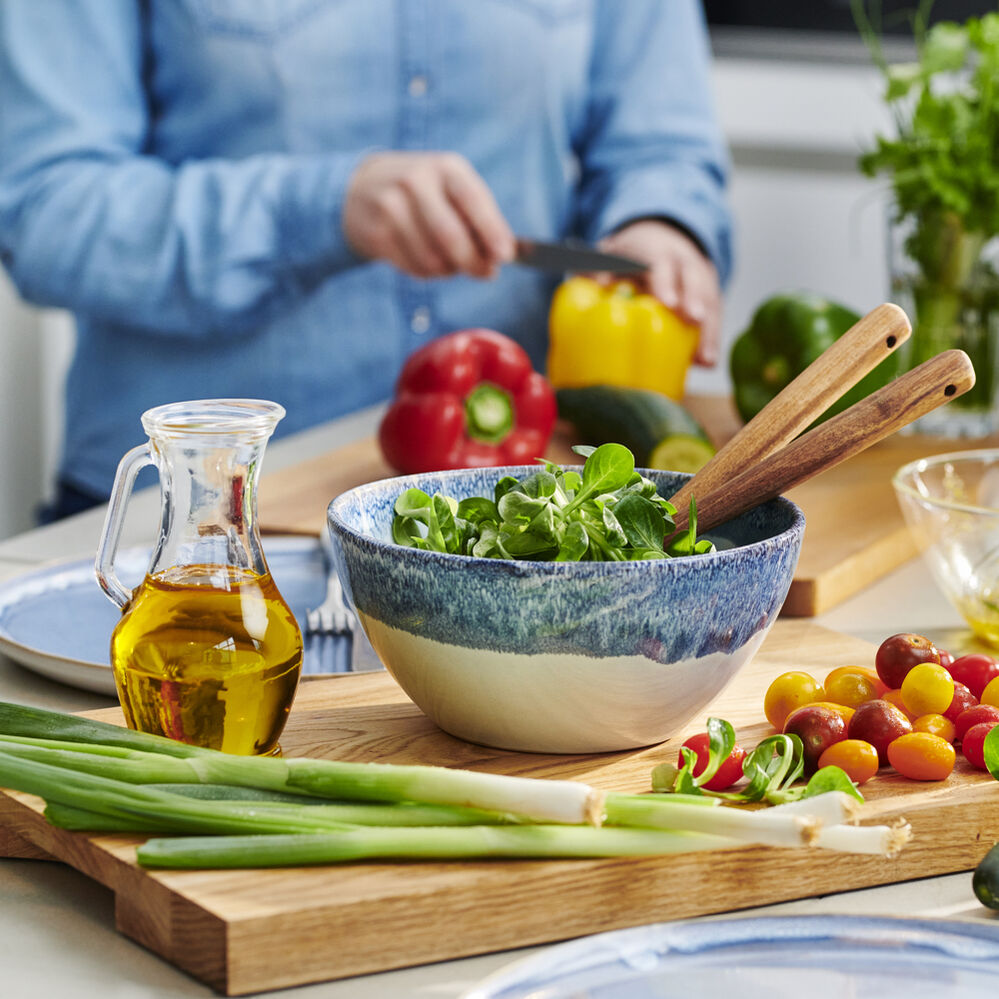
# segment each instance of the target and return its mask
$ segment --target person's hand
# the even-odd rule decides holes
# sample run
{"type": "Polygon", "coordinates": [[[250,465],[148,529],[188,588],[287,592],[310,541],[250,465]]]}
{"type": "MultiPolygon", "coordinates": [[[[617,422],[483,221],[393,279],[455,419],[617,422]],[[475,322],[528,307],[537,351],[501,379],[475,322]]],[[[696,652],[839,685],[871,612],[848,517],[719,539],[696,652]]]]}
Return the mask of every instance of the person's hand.
{"type": "Polygon", "coordinates": [[[641,220],[624,227],[600,242],[600,249],[634,258],[650,265],[641,282],[645,289],[687,321],[700,325],[701,333],[694,360],[698,365],[711,366],[717,362],[720,342],[721,308],[721,289],[716,269],[697,244],[683,232],[665,222],[656,220],[641,220]]]}
{"type": "Polygon", "coordinates": [[[486,183],[463,156],[448,152],[384,152],[370,155],[358,165],[349,183],[343,213],[343,228],[349,245],[362,257],[387,260],[403,271],[421,278],[441,277],[462,273],[484,278],[493,276],[500,264],[514,259],[515,238],[486,183]]]}

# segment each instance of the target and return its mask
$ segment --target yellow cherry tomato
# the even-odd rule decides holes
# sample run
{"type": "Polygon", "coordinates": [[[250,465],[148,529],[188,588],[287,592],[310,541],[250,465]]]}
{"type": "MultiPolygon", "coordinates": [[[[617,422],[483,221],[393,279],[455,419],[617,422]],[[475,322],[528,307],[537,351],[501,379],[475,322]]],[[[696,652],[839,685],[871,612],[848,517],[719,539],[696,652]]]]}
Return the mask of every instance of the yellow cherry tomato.
{"type": "Polygon", "coordinates": [[[830,701],[854,708],[865,701],[879,697],[887,689],[874,670],[859,666],[841,666],[831,671],[826,677],[824,683],[826,698],[830,701]]]}
{"type": "Polygon", "coordinates": [[[810,674],[799,671],[789,671],[780,675],[770,685],[764,698],[764,712],[771,725],[778,731],[783,731],[784,724],[789,714],[797,708],[809,703],[824,699],[824,688],[810,674]]]}
{"type": "Polygon", "coordinates": [[[907,711],[916,717],[931,713],[943,713],[949,707],[954,695],[954,681],[950,673],[943,667],[937,664],[925,662],[915,665],[905,676],[900,689],[903,702],[907,711]]]}
{"type": "Polygon", "coordinates": [[[999,676],[989,681],[982,692],[980,703],[989,705],[995,707],[999,707],[999,676]]]}
{"type": "Polygon", "coordinates": [[[956,754],[953,746],[940,736],[925,732],[912,732],[894,739],[887,747],[888,762],[901,774],[911,779],[929,781],[937,781],[947,779],[954,767],[956,754]]]}

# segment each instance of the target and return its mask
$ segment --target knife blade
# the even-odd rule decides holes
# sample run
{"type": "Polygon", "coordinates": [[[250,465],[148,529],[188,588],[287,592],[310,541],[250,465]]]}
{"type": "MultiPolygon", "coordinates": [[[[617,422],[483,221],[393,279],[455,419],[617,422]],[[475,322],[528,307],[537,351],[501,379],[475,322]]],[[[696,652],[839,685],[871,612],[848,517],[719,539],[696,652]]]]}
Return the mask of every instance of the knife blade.
{"type": "Polygon", "coordinates": [[[606,272],[622,274],[639,274],[648,270],[648,264],[623,256],[601,252],[584,243],[571,240],[559,243],[547,242],[518,237],[516,241],[516,251],[515,262],[521,265],[548,271],[563,272],[606,272]]]}

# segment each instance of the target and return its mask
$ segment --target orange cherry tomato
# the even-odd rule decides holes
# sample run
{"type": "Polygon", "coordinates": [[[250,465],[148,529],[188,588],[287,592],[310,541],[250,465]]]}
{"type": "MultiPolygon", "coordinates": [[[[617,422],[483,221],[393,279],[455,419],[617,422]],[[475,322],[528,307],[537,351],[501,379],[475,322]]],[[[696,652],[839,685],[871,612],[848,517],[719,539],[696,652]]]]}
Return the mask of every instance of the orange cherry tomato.
{"type": "Polygon", "coordinates": [[[770,684],[764,699],[764,712],[771,725],[778,731],[782,731],[787,717],[797,708],[809,703],[824,699],[824,688],[810,674],[799,671],[790,671],[780,675],[770,684]]]}
{"type": "Polygon", "coordinates": [[[913,716],[904,705],[900,688],[886,691],[882,696],[882,699],[887,701],[897,708],[908,718],[912,720],[913,716]]]}
{"type": "Polygon", "coordinates": [[[855,708],[843,704],[821,699],[820,701],[810,702],[811,706],[818,706],[831,709],[843,718],[844,722],[848,725],[854,713],[855,708]]]}
{"type": "Polygon", "coordinates": [[[865,741],[857,739],[845,739],[829,746],[819,757],[819,767],[834,765],[840,767],[858,785],[863,784],[876,774],[879,766],[878,753],[874,746],[865,741]]]}
{"type": "Polygon", "coordinates": [[[895,738],[887,747],[888,762],[902,775],[911,779],[927,781],[937,781],[946,779],[953,770],[956,758],[954,747],[940,736],[925,732],[912,732],[895,738]]]}
{"type": "Polygon", "coordinates": [[[824,683],[827,700],[851,707],[855,707],[867,700],[879,697],[887,688],[874,670],[859,666],[851,666],[836,667],[826,677],[824,683]]]}
{"type": "Polygon", "coordinates": [[[912,723],[913,732],[926,732],[939,736],[953,745],[956,738],[956,725],[952,720],[941,714],[935,713],[929,713],[916,717],[912,723]]]}
{"type": "Polygon", "coordinates": [[[942,713],[948,709],[954,696],[954,679],[942,665],[930,663],[919,663],[906,674],[900,688],[902,700],[907,712],[917,717],[929,713],[942,713]]]}

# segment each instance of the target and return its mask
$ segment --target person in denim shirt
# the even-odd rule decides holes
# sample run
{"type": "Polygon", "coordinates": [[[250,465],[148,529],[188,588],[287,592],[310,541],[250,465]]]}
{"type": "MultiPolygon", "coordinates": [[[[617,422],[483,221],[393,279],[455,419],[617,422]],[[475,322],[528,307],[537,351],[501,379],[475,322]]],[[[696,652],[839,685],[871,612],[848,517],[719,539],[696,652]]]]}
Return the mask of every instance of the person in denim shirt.
{"type": "Polygon", "coordinates": [[[0,259],[25,300],[74,312],[78,338],[66,388],[66,427],[56,514],[107,498],[120,455],[143,439],[138,416],[153,404],[228,395],[269,398],[286,406],[285,434],[385,400],[407,354],[433,336],[468,326],[489,326],[517,339],[543,368],[547,312],[555,278],[510,264],[516,234],[545,240],[576,236],[651,262],[649,286],[663,301],[704,325],[698,360],[713,364],[718,354],[720,287],[730,269],[730,224],[725,195],[728,161],[710,98],[710,55],[702,12],[696,0],[1,0],[0,22],[0,259]]]}

